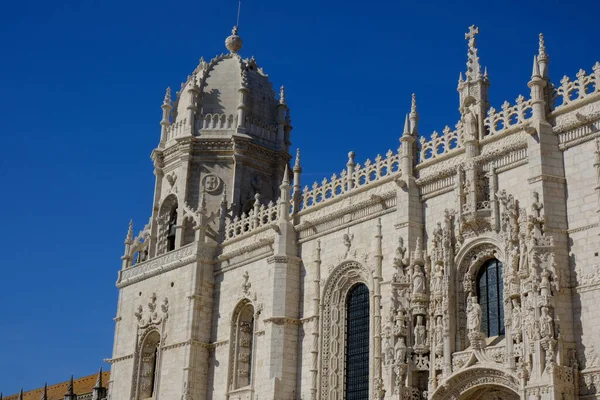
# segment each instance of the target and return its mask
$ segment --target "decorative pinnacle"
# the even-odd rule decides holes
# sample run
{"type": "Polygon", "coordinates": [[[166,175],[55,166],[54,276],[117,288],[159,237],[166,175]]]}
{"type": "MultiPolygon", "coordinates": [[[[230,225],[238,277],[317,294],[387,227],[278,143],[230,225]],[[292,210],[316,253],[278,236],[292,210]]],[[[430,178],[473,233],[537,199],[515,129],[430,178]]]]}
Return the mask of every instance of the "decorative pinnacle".
{"type": "Polygon", "coordinates": [[[539,67],[538,61],[538,57],[534,55],[533,63],[532,76],[531,78],[539,78],[541,77],[539,67]]]}
{"type": "Polygon", "coordinates": [[[296,155],[294,167],[294,172],[296,172],[300,170],[301,169],[300,160],[300,151],[299,147],[296,151],[296,155]]]}
{"type": "Polygon", "coordinates": [[[127,236],[126,237],[125,244],[131,244],[133,241],[133,221],[134,220],[130,219],[127,236]]]}
{"type": "Polygon", "coordinates": [[[474,25],[469,27],[469,32],[465,34],[465,39],[469,40],[468,41],[468,51],[467,72],[466,74],[467,80],[475,80],[481,78],[481,68],[479,62],[478,51],[476,47],[476,36],[479,32],[479,28],[474,25]]]}
{"type": "Polygon", "coordinates": [[[19,395],[18,400],[23,400],[23,389],[21,388],[19,395]]]}
{"type": "Polygon", "coordinates": [[[285,87],[282,85],[280,89],[280,95],[279,104],[284,105],[286,105],[285,92],[285,87]]]}
{"type": "Polygon", "coordinates": [[[47,383],[45,383],[44,388],[40,397],[40,400],[48,400],[47,393],[47,383]]]}
{"type": "Polygon", "coordinates": [[[221,200],[221,206],[226,206],[227,202],[227,190],[225,183],[223,186],[223,190],[221,200]]]}
{"type": "Polygon", "coordinates": [[[403,136],[406,135],[410,135],[410,127],[409,116],[410,115],[406,114],[405,123],[404,125],[403,136]]]}
{"type": "Polygon", "coordinates": [[[102,388],[102,367],[100,367],[97,377],[97,379],[94,388],[102,388]]]}
{"type": "Polygon", "coordinates": [[[417,113],[417,109],[416,94],[414,93],[412,94],[411,105],[411,114],[415,114],[417,113]]]}
{"type": "Polygon", "coordinates": [[[464,81],[462,73],[463,72],[459,72],[459,84],[464,82],[464,81]]]}
{"type": "Polygon", "coordinates": [[[282,186],[289,186],[290,181],[289,180],[289,169],[287,164],[286,162],[284,174],[281,187],[282,186]]]}
{"type": "Polygon", "coordinates": [[[167,87],[163,104],[167,104],[170,105],[171,103],[171,88],[169,87],[167,87]]]}
{"type": "Polygon", "coordinates": [[[67,390],[66,394],[64,395],[69,396],[73,396],[74,394],[73,389],[74,391],[73,376],[74,375],[71,375],[67,390]]]}
{"type": "Polygon", "coordinates": [[[548,57],[546,51],[545,43],[543,34],[541,32],[539,35],[539,42],[538,59],[545,61],[546,61],[548,57]]]}
{"type": "Polygon", "coordinates": [[[232,35],[226,38],[225,43],[226,48],[232,53],[237,53],[242,47],[243,42],[240,36],[238,36],[238,27],[234,26],[232,30],[232,35]]]}

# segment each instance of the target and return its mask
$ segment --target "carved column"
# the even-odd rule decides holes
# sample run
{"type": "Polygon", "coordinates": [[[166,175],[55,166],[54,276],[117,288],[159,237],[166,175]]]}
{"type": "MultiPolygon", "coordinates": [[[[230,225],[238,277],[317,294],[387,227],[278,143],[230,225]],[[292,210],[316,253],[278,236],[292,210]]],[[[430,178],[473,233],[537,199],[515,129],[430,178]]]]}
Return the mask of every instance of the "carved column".
{"type": "Polygon", "coordinates": [[[381,292],[382,270],[383,255],[382,250],[382,242],[381,219],[378,218],[376,238],[376,251],[375,260],[376,262],[374,274],[374,308],[374,333],[373,337],[374,343],[374,353],[373,394],[375,399],[379,399],[383,397],[382,363],[382,351],[381,347],[382,343],[381,330],[381,292]]]}

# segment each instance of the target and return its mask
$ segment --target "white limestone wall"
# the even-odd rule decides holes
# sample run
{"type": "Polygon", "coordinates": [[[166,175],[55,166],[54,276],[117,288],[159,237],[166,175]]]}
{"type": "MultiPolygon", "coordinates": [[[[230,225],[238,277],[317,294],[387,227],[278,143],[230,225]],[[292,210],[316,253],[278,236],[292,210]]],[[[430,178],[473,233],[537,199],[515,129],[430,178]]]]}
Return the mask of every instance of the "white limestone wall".
{"type": "Polygon", "coordinates": [[[437,226],[438,221],[443,225],[445,218],[445,210],[453,210],[457,211],[459,206],[454,189],[453,191],[436,196],[425,201],[423,205],[425,220],[425,242],[429,243],[433,231],[437,226]]]}
{"type": "Polygon", "coordinates": [[[529,172],[528,165],[523,165],[502,172],[497,174],[497,180],[498,190],[506,190],[507,194],[513,195],[515,199],[519,201],[519,207],[523,208],[527,208],[529,213],[530,199],[529,201],[530,191],[528,182],[529,172]]]}
{"type": "Polygon", "coordinates": [[[598,335],[600,328],[600,314],[597,307],[600,302],[600,234],[598,207],[598,199],[596,189],[597,172],[594,166],[595,158],[595,141],[588,141],[564,151],[564,158],[567,183],[567,204],[569,228],[570,266],[574,274],[571,281],[575,288],[573,296],[574,318],[574,328],[577,336],[582,338],[577,344],[578,358],[581,367],[589,368],[600,366],[600,360],[594,358],[592,349],[600,351],[600,341],[598,335]]]}
{"type": "MultiPolygon", "coordinates": [[[[166,338],[162,344],[168,346],[180,343],[187,339],[188,315],[189,300],[187,298],[191,293],[192,271],[196,264],[190,264],[125,287],[121,289],[121,300],[117,314],[118,322],[113,359],[130,356],[135,353],[138,328],[138,322],[134,314],[140,304],[143,308],[144,319],[148,314],[148,304],[152,293],[156,294],[157,298],[156,302],[158,315],[162,315],[161,307],[164,297],[168,298],[169,304],[168,318],[160,324],[165,324],[166,338]]],[[[184,347],[179,347],[163,350],[162,355],[160,385],[160,395],[164,398],[177,398],[183,384],[183,373],[184,347]]],[[[111,377],[113,398],[129,398],[134,370],[134,359],[131,358],[113,363],[111,377]]],[[[162,326],[157,327],[161,330],[162,326]]]]}

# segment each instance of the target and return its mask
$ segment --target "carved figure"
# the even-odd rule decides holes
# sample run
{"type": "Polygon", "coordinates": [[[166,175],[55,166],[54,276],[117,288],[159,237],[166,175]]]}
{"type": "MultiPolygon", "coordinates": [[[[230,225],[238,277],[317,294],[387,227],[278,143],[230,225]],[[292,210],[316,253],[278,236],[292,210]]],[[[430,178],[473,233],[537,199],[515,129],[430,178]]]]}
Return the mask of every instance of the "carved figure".
{"type": "Polygon", "coordinates": [[[432,281],[432,292],[435,293],[441,293],[442,291],[443,278],[443,274],[441,262],[437,262],[434,267],[434,273],[432,281]]]}
{"type": "Polygon", "coordinates": [[[467,327],[470,332],[480,332],[481,328],[482,311],[480,306],[477,302],[477,298],[472,295],[468,297],[467,303],[468,301],[467,310],[467,327]]]}
{"type": "Polygon", "coordinates": [[[417,316],[417,322],[415,328],[414,327],[415,346],[424,346],[426,342],[426,329],[424,325],[423,324],[423,316],[418,315],[420,316],[417,316]]]}
{"type": "Polygon", "coordinates": [[[407,350],[404,337],[399,337],[396,343],[395,348],[395,359],[397,363],[405,363],[407,350]]]}
{"type": "Polygon", "coordinates": [[[435,340],[436,344],[443,344],[443,332],[442,317],[438,315],[435,330],[435,340]]]}
{"type": "Polygon", "coordinates": [[[541,337],[553,337],[553,318],[549,315],[549,311],[548,307],[544,306],[541,308],[540,325],[540,333],[541,337]]]}
{"type": "Polygon", "coordinates": [[[413,294],[424,294],[425,292],[425,284],[424,275],[422,271],[421,266],[417,265],[415,265],[413,269],[413,294]]]}
{"type": "Polygon", "coordinates": [[[394,363],[394,356],[395,350],[391,340],[391,335],[386,335],[385,337],[384,350],[385,363],[386,365],[390,365],[394,363]]]}

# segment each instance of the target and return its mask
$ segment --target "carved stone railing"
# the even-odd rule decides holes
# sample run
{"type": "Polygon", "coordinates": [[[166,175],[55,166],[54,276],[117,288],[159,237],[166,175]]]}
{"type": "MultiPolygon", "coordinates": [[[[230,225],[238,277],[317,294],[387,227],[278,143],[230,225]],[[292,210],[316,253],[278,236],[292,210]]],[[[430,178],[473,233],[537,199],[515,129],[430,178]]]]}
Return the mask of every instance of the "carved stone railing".
{"type": "Polygon", "coordinates": [[[117,287],[121,288],[128,285],[145,279],[149,277],[165,271],[173,269],[186,264],[195,258],[195,253],[196,247],[193,243],[180,248],[125,269],[120,271],[117,283],[117,287]]]}
{"type": "Polygon", "coordinates": [[[257,118],[250,116],[246,117],[245,125],[246,133],[250,135],[254,136],[267,142],[273,142],[273,143],[277,141],[277,125],[266,123],[257,118]]]}
{"type": "Polygon", "coordinates": [[[232,114],[227,114],[215,113],[211,114],[209,113],[201,116],[196,122],[196,131],[205,130],[222,130],[235,129],[237,126],[237,117],[232,114]]]}
{"type": "Polygon", "coordinates": [[[279,213],[278,205],[271,202],[266,206],[262,204],[256,213],[254,209],[248,213],[242,214],[241,218],[237,216],[232,220],[226,223],[225,230],[225,234],[224,243],[248,234],[260,228],[271,226],[278,221],[279,213]]]}
{"type": "Polygon", "coordinates": [[[179,120],[167,127],[166,132],[166,136],[165,140],[168,141],[180,136],[183,135],[185,128],[187,124],[187,119],[183,118],[184,119],[179,120]]]}
{"type": "Polygon", "coordinates": [[[484,121],[487,130],[481,139],[501,133],[509,128],[516,129],[522,126],[528,120],[532,118],[533,114],[532,103],[532,99],[526,100],[521,94],[516,100],[516,104],[512,107],[509,102],[504,102],[501,108],[503,111],[497,112],[493,107],[489,109],[488,114],[484,121]]]}
{"type": "Polygon", "coordinates": [[[577,103],[584,99],[591,97],[600,93],[600,62],[597,62],[593,68],[593,74],[589,75],[581,68],[576,75],[577,79],[575,81],[571,81],[569,77],[565,75],[560,81],[561,85],[555,89],[552,97],[553,103],[553,113],[562,109],[573,103],[577,103]]]}
{"type": "Polygon", "coordinates": [[[382,158],[379,154],[376,158],[374,162],[367,160],[363,166],[357,163],[350,177],[347,171],[343,170],[340,175],[334,174],[330,179],[324,178],[320,185],[316,181],[310,189],[307,185],[299,196],[299,208],[298,212],[309,209],[337,198],[347,193],[375,183],[386,177],[396,174],[400,171],[400,155],[389,150],[386,154],[386,158],[382,158]]]}
{"type": "Polygon", "coordinates": [[[446,126],[443,131],[442,136],[436,131],[433,132],[429,141],[423,136],[420,138],[419,147],[419,162],[422,162],[433,159],[457,150],[463,147],[463,139],[462,130],[457,127],[453,132],[450,127],[446,126]]]}

